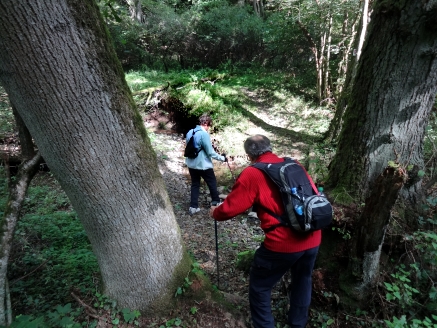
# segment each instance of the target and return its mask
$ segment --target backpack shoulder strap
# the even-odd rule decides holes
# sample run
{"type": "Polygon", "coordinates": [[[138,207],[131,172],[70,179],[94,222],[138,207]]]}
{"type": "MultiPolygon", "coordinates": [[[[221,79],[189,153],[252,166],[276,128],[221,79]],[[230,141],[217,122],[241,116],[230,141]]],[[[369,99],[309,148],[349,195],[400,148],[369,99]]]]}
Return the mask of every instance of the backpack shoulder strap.
{"type": "MultiPolygon", "coordinates": [[[[195,146],[199,146],[199,144],[196,144],[194,137],[195,133],[198,132],[202,130],[201,128],[196,131],[194,127],[193,132],[193,140],[195,144],[195,146]]],[[[203,147],[203,146],[200,142],[200,147],[198,149],[198,153],[200,153],[200,151],[204,150],[203,147]]]]}
{"type": "MultiPolygon", "coordinates": [[[[284,158],[284,162],[272,163],[257,162],[251,165],[256,168],[263,171],[277,186],[281,192],[282,187],[280,174],[279,172],[281,167],[285,166],[287,164],[291,165],[296,164],[292,159],[288,158],[284,158]]],[[[274,230],[278,227],[283,226],[288,226],[284,222],[283,218],[279,215],[259,204],[256,206],[262,207],[264,211],[265,211],[269,214],[277,219],[280,222],[264,230],[265,233],[267,233],[274,230]]]]}

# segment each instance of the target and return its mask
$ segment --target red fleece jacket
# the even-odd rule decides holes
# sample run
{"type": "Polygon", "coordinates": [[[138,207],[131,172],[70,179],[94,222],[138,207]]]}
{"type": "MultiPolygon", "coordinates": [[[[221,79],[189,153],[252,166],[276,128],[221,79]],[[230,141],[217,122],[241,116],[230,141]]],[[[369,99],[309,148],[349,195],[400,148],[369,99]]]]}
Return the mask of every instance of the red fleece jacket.
{"type": "MultiPolygon", "coordinates": [[[[261,227],[264,231],[274,225],[278,224],[278,220],[265,211],[264,208],[269,210],[278,215],[282,215],[284,211],[280,194],[278,188],[270,178],[262,171],[254,167],[250,166],[243,170],[234,185],[231,192],[222,204],[214,210],[213,217],[218,221],[224,221],[232,218],[244,212],[253,205],[262,205],[257,207],[257,215],[261,222],[261,227]]],[[[287,227],[280,226],[266,234],[264,242],[264,246],[271,251],[286,253],[300,252],[320,245],[321,239],[321,230],[309,233],[301,233],[293,231],[287,227]]],[[[257,162],[270,163],[277,163],[285,160],[270,152],[269,152],[262,155],[258,158],[257,162]]]]}

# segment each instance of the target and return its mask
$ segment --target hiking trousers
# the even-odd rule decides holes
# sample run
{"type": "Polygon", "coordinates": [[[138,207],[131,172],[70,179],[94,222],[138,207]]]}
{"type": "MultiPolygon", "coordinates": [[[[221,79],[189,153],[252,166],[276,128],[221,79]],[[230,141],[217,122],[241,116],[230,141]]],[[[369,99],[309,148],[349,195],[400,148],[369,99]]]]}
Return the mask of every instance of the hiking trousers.
{"type": "Polygon", "coordinates": [[[301,252],[291,253],[280,253],[267,250],[263,244],[256,250],[250,274],[249,293],[250,308],[254,328],[274,328],[275,325],[271,309],[271,292],[273,287],[288,270],[291,270],[292,280],[290,294],[290,309],[288,313],[288,325],[292,328],[304,328],[307,322],[309,306],[311,301],[312,283],[312,272],[318,251],[318,247],[312,248],[301,252]]]}
{"type": "Polygon", "coordinates": [[[216,178],[214,172],[212,168],[204,170],[201,170],[189,168],[189,172],[191,177],[191,194],[190,207],[198,208],[198,202],[201,178],[203,178],[209,189],[212,202],[216,202],[219,203],[220,201],[219,195],[217,189],[217,183],[216,178]]]}

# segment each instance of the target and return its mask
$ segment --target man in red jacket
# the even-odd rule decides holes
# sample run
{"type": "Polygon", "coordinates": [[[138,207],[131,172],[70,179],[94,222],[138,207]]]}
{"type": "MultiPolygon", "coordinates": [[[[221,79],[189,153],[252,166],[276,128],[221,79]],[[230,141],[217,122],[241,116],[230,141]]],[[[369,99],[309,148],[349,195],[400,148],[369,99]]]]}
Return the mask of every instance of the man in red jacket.
{"type": "MultiPolygon", "coordinates": [[[[308,311],[311,300],[312,282],[312,272],[321,239],[321,230],[307,233],[295,232],[288,227],[280,226],[268,232],[269,228],[278,224],[278,220],[269,213],[274,213],[280,216],[284,210],[278,187],[274,183],[264,172],[254,167],[250,166],[243,170],[234,185],[231,192],[220,206],[211,207],[210,215],[217,221],[222,221],[230,219],[244,212],[249,208],[254,205],[263,230],[268,231],[265,235],[265,240],[256,251],[250,273],[249,297],[252,320],[254,328],[274,328],[275,324],[271,311],[271,292],[273,287],[287,271],[291,268],[292,282],[290,294],[290,309],[288,315],[288,324],[292,328],[304,328],[308,319],[308,311]]],[[[251,162],[276,163],[285,161],[273,153],[269,138],[262,135],[255,135],[247,139],[244,144],[245,150],[251,162]]]]}

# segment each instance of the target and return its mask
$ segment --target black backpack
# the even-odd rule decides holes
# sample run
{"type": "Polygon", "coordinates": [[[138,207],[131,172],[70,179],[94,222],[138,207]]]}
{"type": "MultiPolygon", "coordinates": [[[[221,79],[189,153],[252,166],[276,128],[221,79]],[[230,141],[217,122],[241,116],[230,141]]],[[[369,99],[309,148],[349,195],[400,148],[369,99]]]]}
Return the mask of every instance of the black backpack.
{"type": "Polygon", "coordinates": [[[193,128],[193,132],[192,135],[187,143],[184,153],[184,157],[187,157],[193,159],[197,157],[199,153],[202,149],[202,147],[201,146],[198,150],[195,146],[194,137],[195,133],[199,131],[200,130],[196,131],[193,128]]]}
{"type": "Polygon", "coordinates": [[[326,227],[331,223],[333,215],[332,206],[326,197],[319,195],[318,191],[314,189],[309,176],[303,167],[293,159],[289,158],[284,158],[284,162],[276,163],[255,163],[252,166],[261,170],[266,173],[279,188],[285,212],[280,216],[264,208],[270,214],[280,221],[280,223],[269,228],[265,232],[271,231],[275,229],[279,226],[284,226],[291,227],[294,231],[307,232],[318,230],[326,227]]]}

